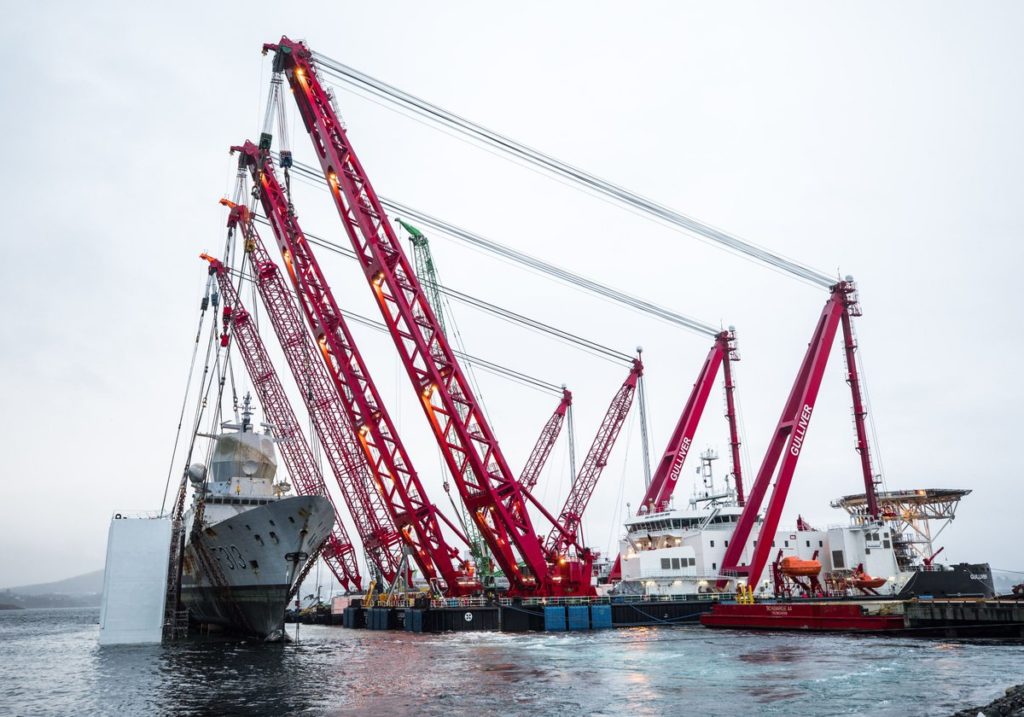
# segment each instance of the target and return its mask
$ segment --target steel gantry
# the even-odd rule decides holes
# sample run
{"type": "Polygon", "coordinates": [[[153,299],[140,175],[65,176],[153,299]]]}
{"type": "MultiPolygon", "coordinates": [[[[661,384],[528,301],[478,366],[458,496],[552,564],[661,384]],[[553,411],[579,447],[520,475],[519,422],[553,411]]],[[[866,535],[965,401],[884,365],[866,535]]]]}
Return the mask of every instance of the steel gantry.
{"type": "Polygon", "coordinates": [[[842,326],[847,367],[847,381],[852,392],[857,441],[856,448],[860,454],[868,514],[873,521],[879,519],[875,477],[872,471],[865,421],[866,412],[861,395],[855,354],[856,342],[853,334],[851,317],[861,314],[855,286],[851,276],[831,286],[830,295],[820,316],[794,383],[760,468],[751,487],[746,503],[725,553],[721,575],[744,578],[751,587],[758,582],[766,565],[795,469],[804,444],[825,369],[838,328],[842,326]],[[774,484],[753,548],[750,564],[739,564],[757,521],[760,509],[774,478],[774,484]]]}
{"type": "MultiPolygon", "coordinates": [[[[344,226],[405,367],[464,502],[508,580],[512,594],[567,595],[592,593],[591,567],[588,561],[549,562],[528,513],[526,494],[509,467],[496,438],[450,346],[404,252],[332,106],[332,98],[320,82],[308,48],[285,37],[278,43],[264,45],[264,51],[274,51],[274,71],[285,73],[344,226]]],[[[310,271],[304,267],[295,267],[300,275],[310,271]]]]}
{"type": "Polygon", "coordinates": [[[203,254],[202,258],[209,262],[211,273],[215,274],[223,297],[221,346],[225,346],[233,335],[278,445],[290,477],[300,495],[320,495],[328,499],[334,508],[335,523],[321,556],[345,590],[362,588],[355,549],[325,483],[319,466],[303,434],[264,344],[250,314],[243,305],[226,268],[218,259],[203,254]]]}
{"type": "Polygon", "coordinates": [[[232,148],[253,176],[257,196],[271,225],[304,314],[328,370],[372,472],[375,483],[402,537],[411,549],[412,558],[428,581],[444,583],[438,586],[448,595],[470,594],[479,588],[479,583],[472,575],[472,568],[459,562],[459,551],[448,544],[439,524],[443,520],[462,541],[467,539],[430,501],[382,400],[323,273],[299,225],[289,200],[276,177],[269,152],[250,142],[232,148]]]}

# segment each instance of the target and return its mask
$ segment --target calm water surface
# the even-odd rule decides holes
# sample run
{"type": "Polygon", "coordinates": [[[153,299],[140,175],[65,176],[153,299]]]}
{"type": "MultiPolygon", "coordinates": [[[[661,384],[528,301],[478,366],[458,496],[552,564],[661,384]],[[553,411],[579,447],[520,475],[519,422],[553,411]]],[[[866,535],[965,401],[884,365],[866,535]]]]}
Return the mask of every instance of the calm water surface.
{"type": "Polygon", "coordinates": [[[613,630],[590,634],[471,634],[430,636],[302,625],[299,644],[267,646],[228,642],[190,642],[169,646],[98,648],[98,609],[0,611],[0,715],[340,715],[347,714],[474,715],[685,715],[945,715],[968,706],[988,702],[1011,684],[1024,682],[1024,646],[895,639],[717,632],[695,627],[613,630]]]}

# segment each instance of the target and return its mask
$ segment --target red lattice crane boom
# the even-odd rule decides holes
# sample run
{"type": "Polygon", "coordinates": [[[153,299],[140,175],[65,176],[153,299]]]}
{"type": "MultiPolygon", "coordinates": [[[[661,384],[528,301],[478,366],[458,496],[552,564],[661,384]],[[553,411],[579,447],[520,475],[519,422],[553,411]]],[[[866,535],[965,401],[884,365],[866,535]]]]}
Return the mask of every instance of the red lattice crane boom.
{"type": "Polygon", "coordinates": [[[374,484],[365,458],[327,368],[323,365],[317,348],[306,329],[304,321],[288,283],[268,252],[253,223],[251,214],[246,207],[222,200],[230,209],[227,224],[230,229],[239,228],[244,242],[245,256],[271,324],[304,402],[369,560],[390,585],[401,569],[403,543],[390,514],[374,484]]]}
{"type": "Polygon", "coordinates": [[[417,473],[375,385],[325,277],[299,225],[290,203],[275,174],[269,152],[247,141],[242,147],[232,147],[253,176],[256,193],[272,228],[307,321],[363,450],[377,486],[401,535],[411,549],[411,555],[428,581],[443,580],[443,589],[449,596],[473,593],[481,586],[462,566],[457,567],[458,550],[450,546],[441,530],[440,520],[444,520],[461,539],[466,540],[457,527],[450,523],[428,499],[417,473]]]}
{"type": "Polygon", "coordinates": [[[610,404],[592,444],[560,512],[557,526],[552,529],[545,542],[545,548],[552,560],[562,559],[574,543],[583,544],[581,532],[583,513],[590,499],[631,407],[637,388],[637,383],[643,372],[642,362],[636,358],[629,374],[610,404]]]}
{"type": "Polygon", "coordinates": [[[568,411],[572,403],[572,393],[567,389],[563,388],[563,396],[558,406],[543,428],[533,449],[519,477],[519,483],[528,491],[532,491],[535,486],[560,433],[568,411]]]}
{"type": "Polygon", "coordinates": [[[325,483],[319,466],[314,458],[256,326],[241,301],[226,269],[220,261],[205,254],[201,256],[210,263],[210,271],[216,275],[223,299],[222,329],[221,344],[227,345],[230,335],[234,337],[268,422],[273,426],[273,432],[290,477],[300,495],[320,495],[328,499],[334,508],[335,524],[321,555],[344,589],[361,589],[361,577],[359,573],[355,549],[325,483]]]}
{"type": "Polygon", "coordinates": [[[847,365],[847,380],[852,390],[857,439],[869,513],[877,519],[879,515],[864,419],[866,415],[860,393],[860,385],[855,358],[856,343],[853,335],[851,317],[860,315],[860,309],[852,277],[831,286],[830,296],[821,314],[770,444],[750,491],[747,501],[725,553],[721,574],[746,578],[748,586],[757,584],[766,565],[792,479],[806,436],[822,379],[837,330],[842,325],[847,365]],[[739,561],[756,525],[759,511],[774,478],[774,485],[753,549],[750,565],[740,565],[739,561]]]}
{"type": "Polygon", "coordinates": [[[274,70],[286,75],[346,231],[386,323],[463,500],[509,583],[512,594],[568,595],[593,593],[589,563],[549,564],[527,510],[527,496],[512,473],[485,416],[447,340],[408,259],[352,147],[332,105],[332,99],[319,80],[309,49],[284,37],[279,43],[264,45],[264,51],[275,51],[274,70]]]}

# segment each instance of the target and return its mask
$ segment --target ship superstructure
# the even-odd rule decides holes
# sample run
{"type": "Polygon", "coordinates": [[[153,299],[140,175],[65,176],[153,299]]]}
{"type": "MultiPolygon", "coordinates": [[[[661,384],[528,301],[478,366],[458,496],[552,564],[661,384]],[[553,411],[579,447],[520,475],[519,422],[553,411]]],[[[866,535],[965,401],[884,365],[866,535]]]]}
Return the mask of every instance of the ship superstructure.
{"type": "MultiPolygon", "coordinates": [[[[771,548],[772,570],[758,585],[749,586],[756,594],[813,597],[820,594],[874,594],[907,597],[918,594],[983,595],[992,593],[991,575],[986,565],[940,566],[931,559],[909,560],[903,547],[911,538],[900,529],[901,516],[895,514],[874,522],[857,513],[849,524],[817,529],[798,517],[796,528],[776,530],[771,548]]],[[[615,589],[616,594],[637,594],[657,596],[683,596],[718,593],[733,593],[748,586],[742,576],[731,575],[723,569],[724,559],[743,509],[736,499],[735,491],[727,486],[717,486],[710,470],[716,455],[709,451],[702,454],[702,484],[689,500],[687,507],[641,514],[625,521],[626,534],[620,545],[622,581],[615,589]]],[[[740,562],[750,564],[755,540],[742,549],[740,562]]]]}
{"type": "Polygon", "coordinates": [[[321,495],[290,496],[291,487],[283,481],[275,482],[277,467],[275,440],[269,427],[263,432],[254,432],[248,396],[241,422],[223,424],[224,432],[210,438],[214,441],[208,467],[194,463],[188,471],[195,490],[192,505],[184,516],[186,543],[182,566],[181,603],[188,608],[193,621],[222,627],[237,633],[270,640],[281,636],[287,600],[292,587],[306,561],[319,550],[334,526],[334,511],[329,501],[321,495]]]}

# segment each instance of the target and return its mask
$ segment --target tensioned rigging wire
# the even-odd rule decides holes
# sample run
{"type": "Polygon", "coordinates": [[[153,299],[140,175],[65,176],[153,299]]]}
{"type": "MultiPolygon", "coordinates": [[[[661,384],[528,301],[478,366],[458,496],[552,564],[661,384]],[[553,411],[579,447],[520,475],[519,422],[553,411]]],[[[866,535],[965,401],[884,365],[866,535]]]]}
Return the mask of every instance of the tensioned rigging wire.
{"type": "MultiPolygon", "coordinates": [[[[510,323],[520,325],[540,333],[546,333],[568,344],[573,345],[598,357],[626,365],[631,365],[633,358],[629,355],[565,330],[554,327],[537,320],[522,315],[482,299],[438,285],[441,293],[463,303],[491,314],[510,323]]],[[[314,234],[304,231],[304,235],[309,243],[355,260],[355,254],[349,249],[314,234]]],[[[253,214],[254,220],[269,227],[269,223],[263,216],[253,214]]]]}
{"type": "MultiPolygon", "coordinates": [[[[186,386],[184,394],[174,441],[161,507],[160,515],[163,515],[172,474],[181,434],[185,412],[187,408],[189,389],[191,385],[202,332],[202,327],[208,308],[208,304],[201,310],[186,382],[186,386]]],[[[212,277],[207,279],[206,296],[208,300],[212,277]]]]}
{"type": "Polygon", "coordinates": [[[631,444],[630,440],[632,433],[635,414],[631,414],[627,425],[626,450],[623,459],[623,466],[619,481],[619,489],[616,497],[614,510],[610,524],[608,538],[606,543],[609,547],[606,554],[610,555],[615,552],[614,537],[617,525],[622,525],[621,518],[623,510],[622,500],[624,493],[628,471],[629,448],[631,444]]]}
{"type": "Polygon", "coordinates": [[[634,208],[699,238],[713,242],[733,252],[786,272],[802,280],[825,287],[831,286],[835,281],[825,273],[758,246],[673,210],[663,205],[518,142],[394,87],[319,53],[313,53],[314,60],[324,73],[348,85],[359,88],[387,101],[391,105],[412,111],[437,125],[455,130],[479,143],[493,147],[509,157],[527,162],[549,174],[569,180],[589,191],[603,195],[625,206],[634,208]]]}
{"type": "MultiPolygon", "coordinates": [[[[529,375],[485,359],[463,353],[456,350],[454,355],[463,360],[473,363],[490,372],[543,392],[558,396],[562,396],[562,388],[558,385],[529,375]]],[[[379,332],[386,333],[390,332],[387,326],[380,322],[362,315],[358,313],[343,309],[346,319],[358,324],[366,326],[379,332]]],[[[240,276],[237,269],[229,269],[230,273],[234,276],[240,276]]],[[[242,279],[246,282],[252,282],[251,277],[246,276],[242,279]]]]}
{"type": "MultiPolygon", "coordinates": [[[[713,325],[684,315],[625,292],[603,284],[479,235],[392,199],[380,196],[380,200],[385,209],[395,214],[429,227],[452,239],[521,265],[534,272],[552,277],[566,284],[704,335],[715,336],[722,330],[713,325]]],[[[297,175],[326,190],[327,186],[322,174],[310,166],[294,160],[292,169],[297,175]]]]}

